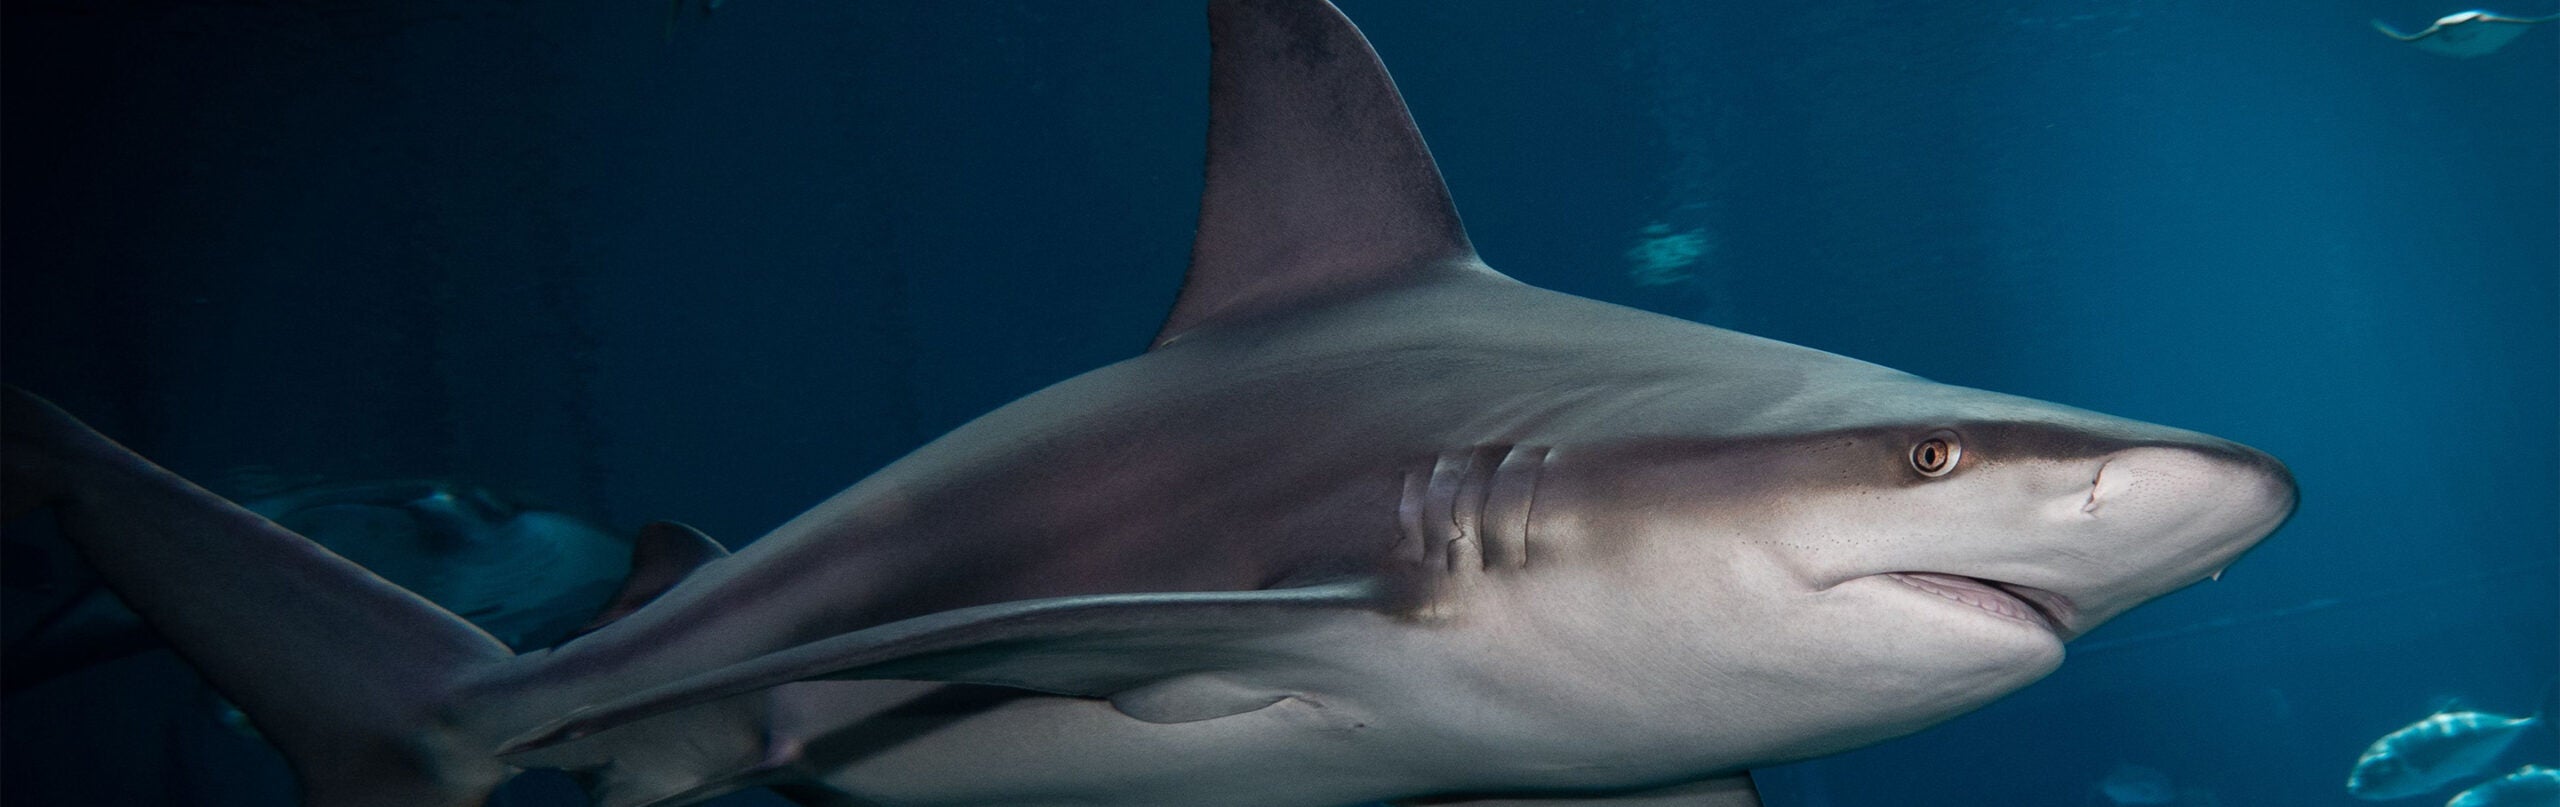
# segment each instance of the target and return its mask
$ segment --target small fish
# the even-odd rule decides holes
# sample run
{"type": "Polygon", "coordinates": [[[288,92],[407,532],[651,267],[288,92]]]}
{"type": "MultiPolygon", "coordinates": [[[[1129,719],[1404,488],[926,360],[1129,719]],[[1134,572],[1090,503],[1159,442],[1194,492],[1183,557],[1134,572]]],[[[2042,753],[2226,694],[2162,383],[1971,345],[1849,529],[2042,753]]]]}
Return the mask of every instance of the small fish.
{"type": "Polygon", "coordinates": [[[2484,782],[2461,792],[2446,803],[2446,807],[2560,807],[2560,770],[2533,765],[2527,765],[2504,777],[2484,782]]]}
{"type": "Polygon", "coordinates": [[[2542,722],[2541,714],[2519,718],[2477,711],[2442,711],[2377,739],[2358,759],[2346,783],[2349,794],[2365,800],[2391,800],[2422,795],[2483,772],[2523,735],[2542,722]]]}

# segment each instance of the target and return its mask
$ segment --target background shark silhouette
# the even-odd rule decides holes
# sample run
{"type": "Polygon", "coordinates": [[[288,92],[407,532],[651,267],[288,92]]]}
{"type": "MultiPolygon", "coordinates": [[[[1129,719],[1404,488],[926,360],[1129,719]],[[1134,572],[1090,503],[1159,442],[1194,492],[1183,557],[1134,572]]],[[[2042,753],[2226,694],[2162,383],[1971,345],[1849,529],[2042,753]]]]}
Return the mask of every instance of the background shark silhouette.
{"type": "Polygon", "coordinates": [[[522,767],[570,770],[605,805],[678,804],[766,784],[819,801],[901,804],[1304,804],[1523,797],[1757,804],[1748,769],[1863,745],[1963,713],[2053,670],[2065,641],[2147,599],[2215,574],[2292,513],[2293,480],[2271,457],[2217,438],[1923,380],[1860,361],[1526,287],[1481,264],[1392,82],[1349,21],[1320,0],[1213,3],[1210,154],[1190,275],[1152,350],[1021,399],[952,432],[617,619],[554,648],[518,654],[454,615],[131,454],[39,399],[13,393],[6,414],[10,510],[49,505],[102,577],[286,752],[314,805],[474,804],[522,767]]]}
{"type": "MultiPolygon", "coordinates": [[[[2323,28],[2293,14],[2169,4],[2081,19],[2063,3],[1949,9],[1922,19],[1868,1],[1782,27],[1738,10],[1649,2],[1481,9],[1344,1],[1390,59],[1490,265],[1535,285],[1701,320],[1959,382],[2241,437],[2288,460],[2318,504],[2225,579],[2136,610],[2073,643],[2072,662],[2043,684],[1920,736],[1754,775],[1775,804],[2072,802],[2118,759],[2154,766],[2229,803],[2335,788],[2340,764],[2450,691],[2487,702],[2543,682],[2537,589],[2467,575],[2547,569],[2547,469],[2549,334],[2550,205],[2533,77],[2412,53],[2361,25],[2367,15],[2424,20],[2442,8],[2357,9],[2323,28]],[[1685,284],[1631,289],[1618,275],[1629,240],[1652,221],[1703,229],[1711,248],[1685,284]],[[2376,655],[2415,643],[2459,653],[2376,655]]],[[[1063,10],[965,3],[738,8],[663,45],[657,15],[617,30],[603,10],[485,8],[395,31],[363,11],[193,5],[174,15],[12,4],[9,102],[11,168],[4,371],[170,467],[211,479],[242,458],[311,460],[337,474],[469,476],[533,490],[621,526],[680,516],[738,544],[965,418],[1146,344],[1176,290],[1197,200],[1204,47],[1194,2],[1063,10]]],[[[131,751],[149,748],[163,658],[109,671],[125,690],[72,681],[8,703],[7,800],[268,805],[286,797],[282,763],[232,753],[165,798],[131,751]]],[[[2504,55],[2531,65],[2552,40],[2527,36],[2504,55]]]]}
{"type": "MultiPolygon", "coordinates": [[[[605,533],[573,516],[532,508],[481,487],[435,480],[299,482],[264,489],[252,495],[230,494],[241,505],[469,621],[501,642],[519,650],[552,646],[578,632],[607,610],[634,568],[669,555],[688,556],[699,545],[688,532],[664,527],[644,531],[640,540],[605,533]]],[[[12,570],[10,632],[5,650],[5,687],[12,692],[157,647],[157,637],[96,581],[67,548],[33,541],[54,536],[43,530],[9,533],[8,557],[12,570]]]]}

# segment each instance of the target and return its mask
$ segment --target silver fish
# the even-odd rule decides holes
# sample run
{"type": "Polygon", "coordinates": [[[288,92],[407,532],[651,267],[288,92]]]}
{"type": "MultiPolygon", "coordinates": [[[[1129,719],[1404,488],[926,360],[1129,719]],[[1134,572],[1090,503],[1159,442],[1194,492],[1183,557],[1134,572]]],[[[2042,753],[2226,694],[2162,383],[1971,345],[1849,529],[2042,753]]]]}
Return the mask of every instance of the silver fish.
{"type": "Polygon", "coordinates": [[[2560,807],[2560,770],[2533,765],[2527,765],[2506,776],[2481,783],[2459,793],[2446,803],[2446,807],[2560,807]]]}
{"type": "Polygon", "coordinates": [[[2422,795],[2478,774],[2494,764],[2522,735],[2542,722],[2539,715],[2519,718],[2478,711],[2442,711],[2379,738],[2360,756],[2347,780],[2348,793],[2366,800],[2392,800],[2422,795]]]}

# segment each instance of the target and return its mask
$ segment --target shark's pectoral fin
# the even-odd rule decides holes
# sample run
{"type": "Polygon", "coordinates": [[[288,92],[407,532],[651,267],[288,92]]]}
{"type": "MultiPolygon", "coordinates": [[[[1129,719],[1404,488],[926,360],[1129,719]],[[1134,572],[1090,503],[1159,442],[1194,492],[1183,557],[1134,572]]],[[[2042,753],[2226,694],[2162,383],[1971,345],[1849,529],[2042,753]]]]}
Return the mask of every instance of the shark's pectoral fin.
{"type": "Polygon", "coordinates": [[[1297,588],[1250,591],[1090,595],[1000,603],[930,614],[822,639],[577,711],[511,742],[501,753],[514,754],[572,740],[641,718],[783,684],[808,680],[918,680],[997,685],[1065,695],[1112,698],[1126,714],[1154,722],[1184,722],[1252,711],[1288,694],[1254,687],[1217,673],[1261,667],[1274,653],[1261,641],[1343,611],[1375,608],[1382,602],[1381,587],[1362,580],[1297,588]]]}
{"type": "Polygon", "coordinates": [[[630,571],[620,589],[590,621],[572,633],[573,637],[591,632],[638,610],[709,562],[727,557],[727,550],[707,535],[692,527],[678,522],[661,520],[641,527],[633,546],[630,571]]]}

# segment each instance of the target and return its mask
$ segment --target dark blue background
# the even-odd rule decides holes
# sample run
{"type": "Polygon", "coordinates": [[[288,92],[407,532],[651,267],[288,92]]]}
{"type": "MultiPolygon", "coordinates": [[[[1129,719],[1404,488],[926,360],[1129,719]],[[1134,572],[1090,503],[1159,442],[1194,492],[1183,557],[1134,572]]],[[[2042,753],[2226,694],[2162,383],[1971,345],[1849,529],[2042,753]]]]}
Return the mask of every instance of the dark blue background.
{"type": "MultiPolygon", "coordinates": [[[[2530,711],[2560,663],[2560,39],[2556,24],[2476,61],[2448,59],[2381,38],[2367,18],[2413,27],[2455,8],[2400,0],[2323,3],[1843,1],[1814,12],[1736,2],[1346,2],[1399,78],[1488,262],[1528,282],[1831,350],[1933,377],[2226,435],[2288,460],[2306,491],[2299,517],[2222,581],[2169,597],[2089,635],[2053,678],[1978,713],[1902,741],[1760,774],[1775,805],[2078,805],[2119,762],[2165,770],[2198,805],[2346,804],[2344,771],[2367,742],[2452,698],[2513,715],[2530,711]],[[1638,285],[1625,252],[1654,223],[1700,232],[1715,246],[1684,283],[1638,285]]],[[[620,526],[677,517],[740,544],[936,434],[1014,397],[1142,348],[1177,289],[1197,195],[1207,50],[1196,2],[796,2],[658,3],[203,3],[13,0],[0,10],[0,375],[45,393],[176,470],[212,479],[249,467],[338,476],[443,475],[488,482],[620,526]]],[[[271,755],[212,726],[179,666],[163,656],[135,659],[7,701],[0,799],[14,803],[270,804],[291,793],[271,755]]]]}

